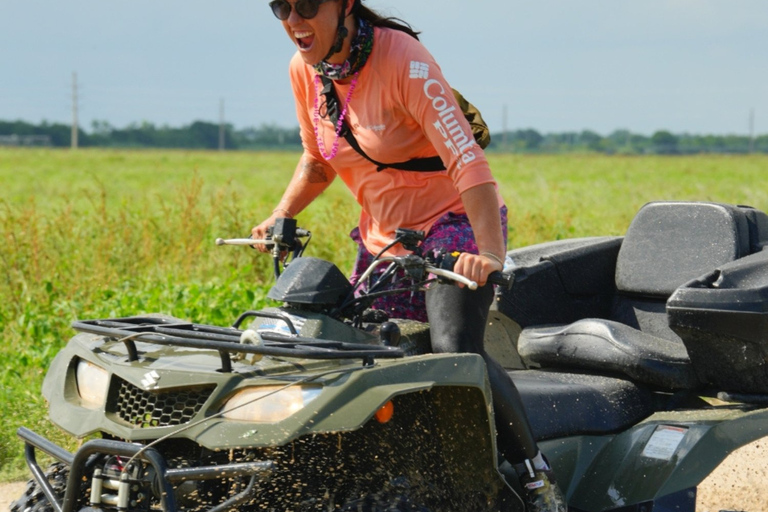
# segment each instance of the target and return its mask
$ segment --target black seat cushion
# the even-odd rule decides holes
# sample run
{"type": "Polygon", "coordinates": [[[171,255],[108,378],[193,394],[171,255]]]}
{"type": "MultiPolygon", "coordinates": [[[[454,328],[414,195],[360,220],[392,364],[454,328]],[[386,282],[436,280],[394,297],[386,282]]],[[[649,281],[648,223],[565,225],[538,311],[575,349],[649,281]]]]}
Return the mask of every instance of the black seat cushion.
{"type": "Polygon", "coordinates": [[[683,343],[653,336],[619,322],[601,319],[583,319],[568,325],[546,326],[523,329],[518,340],[518,350],[525,363],[544,367],[577,368],[625,375],[631,379],[664,389],[696,389],[698,383],[683,343]]]}
{"type": "MultiPolygon", "coordinates": [[[[693,389],[716,380],[719,361],[714,358],[713,371],[704,378],[700,367],[695,372],[685,345],[699,352],[696,365],[702,367],[701,343],[720,339],[713,329],[697,334],[687,330],[680,314],[674,331],[670,326],[667,302],[676,289],[702,279],[713,279],[722,274],[720,270],[753,252],[764,251],[768,243],[768,215],[751,208],[717,203],[667,201],[647,203],[635,216],[618,251],[615,267],[615,287],[609,312],[596,311],[572,319],[558,319],[560,301],[550,301],[545,310],[556,310],[546,320],[524,325],[518,341],[518,350],[524,363],[533,367],[548,367],[605,372],[624,376],[662,390],[693,389]]],[[[686,310],[687,319],[696,313],[686,310]]],[[[547,302],[543,297],[536,304],[547,302]]]]}
{"type": "Polygon", "coordinates": [[[611,314],[608,318],[656,337],[678,342],[682,344],[680,337],[670,328],[667,313],[667,300],[652,300],[618,294],[613,299],[611,314]]]}
{"type": "Polygon", "coordinates": [[[645,205],[634,218],[626,234],[619,253],[616,270],[616,287],[620,292],[668,298],[679,286],[723,264],[747,255],[750,251],[750,225],[743,210],[735,206],[715,203],[667,202],[653,202],[645,205]]]}
{"type": "Polygon", "coordinates": [[[582,374],[527,370],[508,372],[520,393],[534,435],[537,441],[573,435],[601,435],[620,431],[654,413],[650,390],[624,379],[582,374]]]}

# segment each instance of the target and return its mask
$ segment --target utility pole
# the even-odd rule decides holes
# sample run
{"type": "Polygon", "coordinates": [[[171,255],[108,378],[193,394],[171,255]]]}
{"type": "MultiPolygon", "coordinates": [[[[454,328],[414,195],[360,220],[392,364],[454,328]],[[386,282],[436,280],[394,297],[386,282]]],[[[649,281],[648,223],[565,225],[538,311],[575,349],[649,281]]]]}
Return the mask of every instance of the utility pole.
{"type": "Polygon", "coordinates": [[[750,111],[749,126],[750,133],[750,137],[749,152],[750,154],[754,152],[754,131],[755,111],[753,107],[750,111]]]}
{"type": "Polygon", "coordinates": [[[220,99],[219,118],[219,151],[224,151],[225,147],[225,122],[224,99],[222,98],[220,99]]]}
{"type": "Polygon", "coordinates": [[[76,150],[78,147],[78,94],[77,73],[73,71],[72,82],[72,116],[71,139],[71,149],[76,150]]]}
{"type": "Polygon", "coordinates": [[[505,150],[507,149],[508,138],[507,129],[507,121],[508,115],[507,106],[506,103],[503,107],[503,121],[502,119],[503,128],[502,143],[505,150]]]}

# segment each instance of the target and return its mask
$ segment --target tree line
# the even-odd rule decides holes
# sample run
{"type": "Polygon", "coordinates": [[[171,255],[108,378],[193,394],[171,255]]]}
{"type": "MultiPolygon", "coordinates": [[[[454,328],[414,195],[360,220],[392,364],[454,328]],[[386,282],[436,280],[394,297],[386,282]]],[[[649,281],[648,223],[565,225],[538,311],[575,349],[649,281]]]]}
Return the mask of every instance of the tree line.
{"type": "MultiPolygon", "coordinates": [[[[523,129],[501,133],[494,133],[487,152],[542,153],[593,152],[609,154],[672,154],[723,153],[727,154],[768,153],[768,135],[761,135],[753,138],[745,135],[710,135],[674,134],[663,129],[649,136],[619,129],[605,136],[590,130],[543,134],[533,129],[523,129]]],[[[151,123],[131,124],[123,128],[117,128],[104,121],[93,121],[90,131],[78,129],[78,145],[84,147],[139,148],[217,149],[240,150],[295,150],[300,148],[301,142],[298,128],[286,128],[271,124],[238,129],[229,124],[222,126],[214,123],[199,121],[180,127],[158,126],[151,123]]],[[[71,125],[43,122],[37,125],[21,121],[0,121],[0,145],[39,145],[68,148],[71,144],[71,125]]]]}
{"type": "Polygon", "coordinates": [[[609,154],[693,154],[706,153],[743,154],[755,152],[768,153],[768,135],[761,135],[755,138],[744,135],[716,135],[674,134],[665,130],[660,130],[649,136],[633,133],[628,130],[616,130],[605,137],[593,131],[569,132],[542,134],[532,129],[527,129],[492,135],[491,150],[527,153],[560,153],[578,151],[595,152],[609,154]]]}
{"type": "MultiPolygon", "coordinates": [[[[134,123],[122,128],[117,128],[105,121],[93,121],[90,132],[78,128],[78,147],[138,148],[199,149],[226,149],[230,150],[295,149],[302,147],[298,127],[292,129],[279,127],[275,125],[264,125],[258,128],[251,127],[237,130],[230,124],[222,126],[214,123],[199,121],[180,127],[158,126],[150,122],[134,123]]],[[[0,144],[13,145],[46,145],[54,147],[69,147],[71,143],[71,125],[42,122],[39,126],[22,121],[0,121],[0,144]]]]}

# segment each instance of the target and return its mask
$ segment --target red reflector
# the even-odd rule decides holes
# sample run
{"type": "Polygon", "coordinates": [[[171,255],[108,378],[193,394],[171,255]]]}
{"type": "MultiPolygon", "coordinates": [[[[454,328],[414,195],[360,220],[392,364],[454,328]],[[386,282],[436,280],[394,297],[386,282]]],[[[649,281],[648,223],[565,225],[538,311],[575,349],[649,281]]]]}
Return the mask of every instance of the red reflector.
{"type": "Polygon", "coordinates": [[[375,414],[376,420],[383,424],[388,423],[392,419],[394,412],[394,406],[392,401],[389,401],[381,407],[375,414]]]}

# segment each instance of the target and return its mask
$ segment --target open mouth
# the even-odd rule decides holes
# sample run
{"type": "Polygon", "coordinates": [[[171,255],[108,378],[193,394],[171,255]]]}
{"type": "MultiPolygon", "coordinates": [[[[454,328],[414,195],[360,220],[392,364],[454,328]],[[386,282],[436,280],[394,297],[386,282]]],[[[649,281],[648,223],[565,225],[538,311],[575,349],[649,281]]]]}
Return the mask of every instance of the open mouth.
{"type": "Polygon", "coordinates": [[[303,51],[308,51],[312,46],[315,38],[313,32],[298,32],[294,34],[298,47],[303,51]]]}

